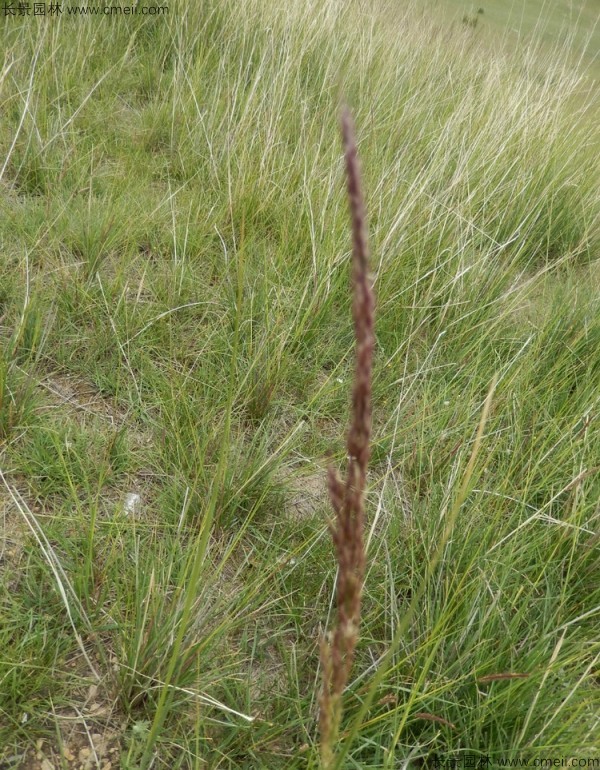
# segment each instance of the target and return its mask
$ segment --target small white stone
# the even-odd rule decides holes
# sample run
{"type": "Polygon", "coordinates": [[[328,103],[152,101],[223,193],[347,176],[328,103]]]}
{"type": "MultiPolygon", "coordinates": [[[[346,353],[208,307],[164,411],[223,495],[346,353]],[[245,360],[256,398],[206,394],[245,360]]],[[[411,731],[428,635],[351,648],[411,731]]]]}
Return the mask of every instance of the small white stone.
{"type": "Polygon", "coordinates": [[[125,498],[124,505],[124,511],[126,515],[131,515],[135,516],[139,515],[141,507],[141,498],[139,494],[135,493],[128,493],[125,498]]]}

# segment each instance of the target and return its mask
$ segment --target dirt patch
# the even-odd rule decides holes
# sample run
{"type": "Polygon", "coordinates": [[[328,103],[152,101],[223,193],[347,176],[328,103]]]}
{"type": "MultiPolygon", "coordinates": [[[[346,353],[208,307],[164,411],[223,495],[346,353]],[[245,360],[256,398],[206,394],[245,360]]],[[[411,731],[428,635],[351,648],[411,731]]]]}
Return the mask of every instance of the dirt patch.
{"type": "Polygon", "coordinates": [[[57,721],[60,725],[61,739],[51,743],[42,739],[37,740],[35,747],[26,754],[19,766],[22,770],[91,770],[97,768],[101,770],[115,770],[120,767],[121,745],[121,730],[100,725],[94,717],[85,717],[73,711],[57,715],[57,721]]]}
{"type": "Polygon", "coordinates": [[[105,420],[110,423],[113,428],[121,427],[126,421],[126,414],[115,407],[111,400],[101,395],[93,384],[75,376],[54,373],[45,377],[39,384],[46,392],[51,408],[67,408],[74,416],[88,414],[105,420]]]}
{"type": "Polygon", "coordinates": [[[304,472],[286,473],[283,480],[288,492],[287,510],[290,516],[298,520],[304,520],[311,517],[318,511],[328,504],[327,477],[326,468],[304,472]]]}
{"type": "MultiPolygon", "coordinates": [[[[304,472],[286,472],[282,479],[288,491],[286,510],[290,516],[300,521],[310,518],[318,512],[325,512],[329,514],[330,508],[327,484],[327,470],[324,463],[321,469],[304,472]]],[[[368,474],[366,500],[367,509],[371,512],[377,509],[380,515],[390,509],[401,510],[404,519],[408,521],[412,518],[412,505],[410,495],[399,469],[395,467],[384,469],[371,469],[368,474]]]]}

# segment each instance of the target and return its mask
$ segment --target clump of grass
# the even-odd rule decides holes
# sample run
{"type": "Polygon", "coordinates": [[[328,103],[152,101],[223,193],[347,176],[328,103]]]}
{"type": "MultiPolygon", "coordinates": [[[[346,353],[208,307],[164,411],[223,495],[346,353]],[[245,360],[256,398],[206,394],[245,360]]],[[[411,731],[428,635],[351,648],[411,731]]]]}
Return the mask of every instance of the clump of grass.
{"type": "MultiPolygon", "coordinates": [[[[9,439],[17,427],[27,422],[32,413],[35,396],[35,390],[30,374],[21,368],[19,364],[25,364],[38,353],[42,343],[42,316],[38,305],[27,297],[20,318],[9,338],[0,342],[0,443],[9,439]]],[[[0,324],[5,316],[0,315],[0,324]]]]}
{"type": "Polygon", "coordinates": [[[361,186],[359,165],[353,123],[347,107],[343,112],[341,124],[344,147],[352,228],[353,252],[353,284],[354,290],[353,313],[356,344],[356,366],[354,379],[352,405],[352,418],[347,440],[348,466],[345,484],[334,468],[330,466],[328,476],[329,495],[336,518],[330,527],[338,564],[337,593],[337,625],[329,640],[321,638],[321,660],[323,671],[323,686],[320,702],[321,759],[324,768],[331,767],[342,714],[342,695],[348,679],[358,638],[361,610],[361,596],[365,570],[364,521],[364,495],[367,467],[370,453],[372,366],[374,343],[374,296],[368,273],[368,250],[366,216],[361,186]]]}
{"type": "Polygon", "coordinates": [[[0,350],[0,444],[11,437],[15,429],[25,421],[31,413],[33,402],[33,390],[31,379],[17,370],[13,360],[7,355],[6,351],[0,350]]]}

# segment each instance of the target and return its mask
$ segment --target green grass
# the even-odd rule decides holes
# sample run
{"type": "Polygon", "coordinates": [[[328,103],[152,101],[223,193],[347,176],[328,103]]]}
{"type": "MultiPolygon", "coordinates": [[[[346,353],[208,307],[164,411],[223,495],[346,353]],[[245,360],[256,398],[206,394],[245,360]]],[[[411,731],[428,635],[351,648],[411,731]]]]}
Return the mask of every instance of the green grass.
{"type": "Polygon", "coordinates": [[[367,498],[368,560],[361,637],[345,703],[343,768],[431,767],[435,757],[598,757],[600,571],[598,561],[600,323],[598,114],[588,58],[575,67],[593,7],[585,4],[571,40],[552,19],[545,30],[555,46],[533,32],[539,4],[528,2],[522,28],[532,43],[500,49],[484,30],[511,28],[497,3],[474,28],[417,5],[404,12],[343,3],[203,2],[177,4],[166,17],[3,19],[0,29],[0,496],[0,765],[28,768],[45,758],[55,767],[76,767],[83,748],[115,768],[317,768],[318,635],[331,617],[335,567],[326,526],[325,468],[330,451],[342,465],[353,365],[349,278],[351,248],[338,121],[340,95],[353,106],[366,191],[377,299],[373,451],[367,498]],[[498,377],[480,442],[475,439],[493,378],[498,377]]]}
{"type": "Polygon", "coordinates": [[[491,2],[473,2],[469,0],[446,0],[442,3],[434,3],[429,0],[417,0],[418,7],[429,14],[437,15],[441,13],[445,19],[469,26],[493,45],[497,45],[499,33],[502,40],[510,46],[529,44],[534,41],[548,51],[562,47],[568,47],[570,63],[578,66],[597,82],[600,74],[600,59],[598,55],[600,43],[600,12],[596,0],[527,0],[523,3],[512,0],[495,0],[491,2]]]}

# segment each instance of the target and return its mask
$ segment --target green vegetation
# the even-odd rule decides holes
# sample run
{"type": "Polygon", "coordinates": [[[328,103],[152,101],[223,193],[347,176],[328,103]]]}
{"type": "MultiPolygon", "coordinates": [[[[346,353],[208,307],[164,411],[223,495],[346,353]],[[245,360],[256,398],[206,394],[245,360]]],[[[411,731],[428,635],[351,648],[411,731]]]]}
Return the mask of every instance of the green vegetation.
{"type": "Polygon", "coordinates": [[[507,53],[492,47],[482,29],[414,8],[406,12],[338,1],[184,0],[163,17],[2,18],[0,32],[0,523],[0,765],[9,767],[234,768],[318,768],[319,635],[332,616],[336,560],[327,530],[326,465],[343,466],[354,357],[349,283],[351,243],[338,122],[341,96],[353,107],[362,164],[377,302],[373,395],[373,441],[366,496],[367,561],[361,631],[344,703],[339,768],[431,767],[435,760],[598,756],[600,433],[598,427],[600,368],[600,122],[590,75],[574,67],[572,46],[522,45],[507,53]]]}
{"type": "Polygon", "coordinates": [[[597,81],[600,76],[600,60],[597,55],[600,48],[600,14],[596,0],[526,0],[520,3],[513,0],[494,0],[490,2],[474,2],[470,0],[445,0],[441,3],[430,0],[416,0],[416,7],[429,14],[441,15],[445,20],[477,28],[477,32],[491,45],[497,45],[499,39],[508,46],[507,50],[525,44],[540,44],[549,53],[555,52],[560,56],[560,49],[565,53],[571,65],[575,65],[597,81]]]}

